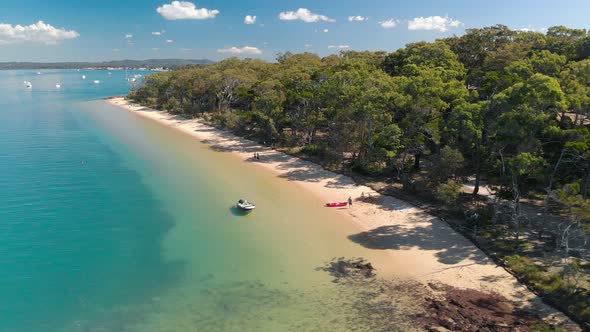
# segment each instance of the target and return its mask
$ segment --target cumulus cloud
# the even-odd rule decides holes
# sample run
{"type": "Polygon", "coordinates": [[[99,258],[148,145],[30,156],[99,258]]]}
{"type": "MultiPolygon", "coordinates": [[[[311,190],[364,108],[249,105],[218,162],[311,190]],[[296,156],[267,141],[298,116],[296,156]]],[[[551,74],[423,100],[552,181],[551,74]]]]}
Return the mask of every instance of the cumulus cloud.
{"type": "Polygon", "coordinates": [[[256,16],[248,15],[246,17],[245,15],[244,23],[249,25],[257,23],[256,22],[257,17],[256,16]]]}
{"type": "Polygon", "coordinates": [[[185,1],[172,1],[171,3],[162,5],[155,10],[166,19],[169,20],[194,19],[211,19],[216,17],[216,15],[220,13],[219,10],[214,9],[212,10],[205,8],[197,8],[195,4],[191,2],[185,1]]]}
{"type": "Polygon", "coordinates": [[[133,34],[126,34],[125,37],[127,39],[133,38],[133,34]]]}
{"type": "Polygon", "coordinates": [[[262,54],[261,50],[255,47],[247,46],[243,46],[245,47],[237,48],[239,47],[234,47],[223,49],[216,50],[220,53],[241,54],[253,54],[257,55],[258,54],[262,54]]]}
{"type": "Polygon", "coordinates": [[[73,30],[66,30],[63,28],[56,28],[49,24],[45,24],[42,20],[27,26],[0,23],[0,44],[8,44],[28,42],[32,42],[50,44],[56,44],[59,40],[73,39],[79,37],[79,33],[73,30]]]}
{"type": "Polygon", "coordinates": [[[413,19],[408,22],[408,30],[435,30],[441,32],[445,32],[452,28],[460,27],[463,23],[448,17],[434,16],[428,17],[417,17],[413,19]]]}
{"type": "Polygon", "coordinates": [[[381,26],[382,27],[386,29],[390,29],[395,27],[398,25],[399,21],[394,19],[390,19],[385,21],[380,21],[379,23],[381,26]]]}
{"type": "Polygon", "coordinates": [[[520,28],[514,29],[514,31],[523,32],[539,32],[543,33],[547,32],[548,29],[546,28],[542,28],[538,29],[529,27],[527,28],[520,28]]]}
{"type": "Polygon", "coordinates": [[[357,21],[357,22],[360,21],[365,21],[369,19],[367,17],[359,16],[349,16],[348,19],[348,21],[352,22],[357,21]]]}
{"type": "Polygon", "coordinates": [[[166,39],[166,41],[164,42],[169,43],[173,43],[173,40],[171,39],[166,39]]]}
{"type": "Polygon", "coordinates": [[[335,22],[335,20],[327,16],[313,13],[308,9],[304,8],[300,8],[296,11],[292,11],[282,12],[279,15],[279,19],[288,21],[295,20],[299,20],[303,21],[307,23],[313,23],[322,21],[331,22],[335,22]]]}
{"type": "Polygon", "coordinates": [[[328,48],[331,49],[347,49],[351,47],[348,45],[329,45],[328,48]]]}

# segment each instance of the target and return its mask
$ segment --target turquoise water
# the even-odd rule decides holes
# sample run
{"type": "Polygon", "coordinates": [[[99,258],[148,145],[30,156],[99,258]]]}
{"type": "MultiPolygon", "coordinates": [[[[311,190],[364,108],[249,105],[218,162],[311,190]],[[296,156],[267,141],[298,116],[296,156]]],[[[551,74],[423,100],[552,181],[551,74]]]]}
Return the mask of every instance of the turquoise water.
{"type": "Polygon", "coordinates": [[[350,324],[362,311],[353,300],[343,301],[349,291],[333,284],[327,274],[316,269],[335,257],[364,256],[377,263],[388,261],[383,253],[370,251],[350,242],[347,237],[358,230],[343,220],[342,215],[322,208],[316,199],[301,189],[229,154],[215,151],[187,135],[107,104],[98,99],[126,93],[128,88],[123,71],[41,71],[4,71],[0,76],[0,331],[307,331],[364,329],[350,324]],[[236,199],[245,196],[264,207],[245,217],[231,208],[236,199]],[[23,80],[32,81],[33,88],[28,90],[23,87],[23,80]]]}
{"type": "Polygon", "coordinates": [[[92,124],[72,106],[79,101],[125,93],[128,89],[123,72],[75,71],[43,71],[41,75],[26,71],[0,72],[0,233],[2,237],[0,244],[0,331],[48,331],[56,329],[75,313],[84,311],[90,303],[105,303],[134,298],[145,289],[157,290],[157,284],[172,276],[176,267],[163,264],[158,258],[158,250],[153,245],[172,224],[172,218],[160,208],[137,174],[133,170],[121,166],[122,159],[101,141],[99,137],[88,128],[92,124]],[[23,89],[23,80],[33,81],[33,90],[23,89]],[[123,269],[127,271],[116,279],[111,274],[123,269]],[[140,276],[149,272],[154,278],[147,279],[140,276]],[[60,90],[55,89],[56,81],[63,85],[60,90]],[[93,79],[101,79],[101,84],[92,84],[93,79]],[[115,291],[104,292],[104,288],[119,289],[115,291]],[[81,79],[82,74],[88,76],[86,80],[81,79]],[[131,263],[136,269],[129,269],[131,263]]]}

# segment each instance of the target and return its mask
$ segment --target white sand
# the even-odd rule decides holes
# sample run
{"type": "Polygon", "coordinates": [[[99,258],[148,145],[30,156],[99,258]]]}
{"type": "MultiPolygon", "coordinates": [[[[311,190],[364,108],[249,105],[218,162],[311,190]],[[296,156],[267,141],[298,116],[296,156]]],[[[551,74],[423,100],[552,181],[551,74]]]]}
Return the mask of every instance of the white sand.
{"type": "MultiPolygon", "coordinates": [[[[359,245],[364,245],[377,250],[387,250],[391,255],[391,262],[400,276],[407,277],[423,282],[438,282],[457,287],[496,292],[512,300],[519,301],[526,306],[532,305],[547,319],[567,320],[563,314],[543,304],[540,299],[521,284],[509,273],[497,265],[467,239],[453,230],[443,221],[410,204],[392,197],[379,195],[369,187],[357,185],[348,177],[327,171],[318,165],[262,146],[224,131],[215,129],[199,120],[191,120],[131,103],[122,97],[107,100],[112,104],[163,124],[180,130],[225,151],[232,151],[244,160],[253,160],[252,148],[260,152],[260,160],[256,164],[276,174],[282,181],[292,181],[327,202],[346,201],[350,195],[355,201],[350,209],[334,209],[334,213],[344,214],[363,231],[367,232],[372,241],[367,241],[366,236],[358,239],[359,245]],[[358,200],[362,193],[371,193],[371,203],[358,200]]],[[[569,325],[568,330],[575,329],[575,325],[569,325]]]]}

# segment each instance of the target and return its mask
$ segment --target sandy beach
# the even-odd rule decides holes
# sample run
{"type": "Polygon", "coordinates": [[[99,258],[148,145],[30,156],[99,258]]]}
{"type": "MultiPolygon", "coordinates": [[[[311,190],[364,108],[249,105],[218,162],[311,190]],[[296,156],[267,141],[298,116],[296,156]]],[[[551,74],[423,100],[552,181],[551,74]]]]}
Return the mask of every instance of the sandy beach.
{"type": "Polygon", "coordinates": [[[567,320],[564,315],[545,304],[504,269],[498,266],[466,238],[456,232],[443,221],[410,204],[392,197],[380,195],[368,187],[356,184],[348,177],[324,170],[321,166],[277,151],[212,127],[197,119],[187,119],[131,103],[122,96],[106,100],[111,104],[162,124],[182,131],[218,151],[231,152],[246,162],[251,162],[273,173],[282,181],[289,181],[315,195],[320,203],[346,201],[350,196],[354,201],[350,208],[333,210],[358,228],[358,234],[350,236],[350,240],[369,249],[386,250],[391,258],[390,263],[395,269],[397,276],[425,283],[441,283],[456,287],[497,293],[526,306],[532,306],[547,320],[567,320]],[[260,154],[260,161],[253,158],[255,151],[260,154]],[[367,194],[371,196],[370,200],[360,199],[367,194]]]}

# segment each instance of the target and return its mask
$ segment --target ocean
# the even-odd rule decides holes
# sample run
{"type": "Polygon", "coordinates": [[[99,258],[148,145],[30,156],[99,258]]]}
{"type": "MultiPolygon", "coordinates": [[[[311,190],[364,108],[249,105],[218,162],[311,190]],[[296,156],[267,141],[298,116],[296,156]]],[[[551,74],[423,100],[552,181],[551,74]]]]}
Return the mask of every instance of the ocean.
{"type": "Polygon", "coordinates": [[[372,261],[385,261],[384,253],[367,249],[350,241],[347,236],[359,231],[343,215],[322,207],[323,203],[299,187],[229,153],[220,152],[187,135],[108,104],[100,99],[110,96],[127,94],[129,87],[125,77],[148,72],[53,70],[31,71],[0,71],[0,331],[320,331],[375,330],[375,326],[368,325],[369,303],[352,286],[335,283],[332,276],[322,268],[335,257],[364,257],[372,261]],[[244,215],[233,207],[239,198],[248,198],[259,206],[254,212],[244,215]],[[27,89],[23,81],[30,81],[34,87],[27,89]]]}

